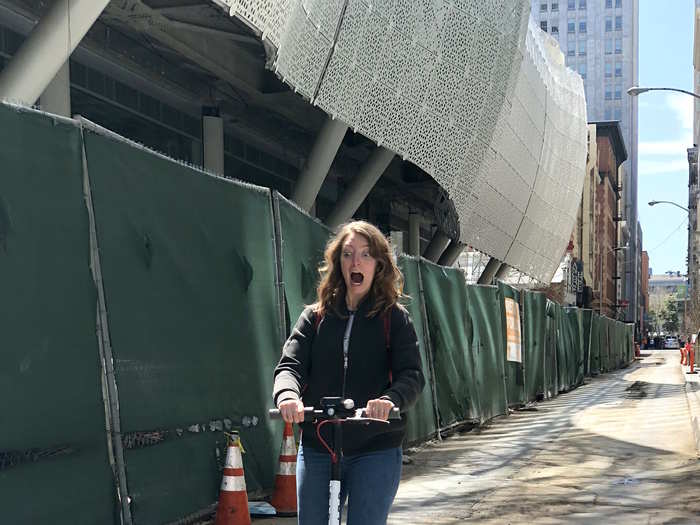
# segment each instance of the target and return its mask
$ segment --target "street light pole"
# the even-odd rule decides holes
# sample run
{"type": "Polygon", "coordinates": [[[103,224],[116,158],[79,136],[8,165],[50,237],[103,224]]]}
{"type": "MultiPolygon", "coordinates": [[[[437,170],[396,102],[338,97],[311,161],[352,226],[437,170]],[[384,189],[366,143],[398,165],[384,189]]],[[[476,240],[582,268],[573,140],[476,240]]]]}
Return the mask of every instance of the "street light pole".
{"type": "Polygon", "coordinates": [[[650,91],[670,91],[677,92],[689,95],[694,97],[700,99],[700,95],[696,94],[696,93],[677,88],[659,87],[644,87],[632,86],[627,91],[628,95],[635,97],[643,93],[650,91]]]}
{"type": "Polygon", "coordinates": [[[653,206],[657,204],[663,203],[670,204],[679,208],[683,210],[687,213],[691,213],[689,209],[674,202],[670,201],[664,201],[666,200],[659,201],[653,200],[649,202],[648,203],[649,206],[653,206]]]}
{"type": "MultiPolygon", "coordinates": [[[[649,206],[653,206],[657,204],[663,203],[672,205],[677,207],[685,211],[688,215],[688,221],[690,226],[691,222],[691,217],[690,215],[691,211],[687,208],[677,203],[670,201],[659,201],[653,200],[647,203],[649,206]]],[[[684,309],[682,323],[684,332],[687,331],[686,321],[687,315],[688,286],[689,282],[689,275],[687,278],[686,290],[683,299],[684,309]]],[[[690,265],[690,244],[687,250],[689,250],[688,259],[688,265],[690,265]]],[[[696,95],[696,94],[683,91],[685,93],[687,93],[699,98],[700,96],[696,95]]],[[[644,89],[643,87],[638,89],[644,89]]]]}

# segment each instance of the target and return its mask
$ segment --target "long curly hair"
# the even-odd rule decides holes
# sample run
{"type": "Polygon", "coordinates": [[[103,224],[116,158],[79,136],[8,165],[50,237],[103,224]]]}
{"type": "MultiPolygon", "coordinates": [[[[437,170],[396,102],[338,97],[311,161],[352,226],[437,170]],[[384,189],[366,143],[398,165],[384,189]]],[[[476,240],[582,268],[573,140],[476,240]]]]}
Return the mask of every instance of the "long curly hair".
{"type": "Polygon", "coordinates": [[[323,317],[329,311],[340,316],[340,306],[345,299],[346,291],[346,285],[342,274],[340,258],[344,242],[351,233],[362,235],[368,242],[370,255],[376,260],[375,274],[367,298],[370,302],[367,317],[371,317],[380,313],[389,311],[403,295],[404,278],[393,259],[389,242],[377,227],[365,221],[353,221],[343,225],[334,237],[329,240],[326,246],[324,254],[324,260],[319,269],[321,279],[317,289],[317,302],[312,305],[315,312],[323,317]]]}

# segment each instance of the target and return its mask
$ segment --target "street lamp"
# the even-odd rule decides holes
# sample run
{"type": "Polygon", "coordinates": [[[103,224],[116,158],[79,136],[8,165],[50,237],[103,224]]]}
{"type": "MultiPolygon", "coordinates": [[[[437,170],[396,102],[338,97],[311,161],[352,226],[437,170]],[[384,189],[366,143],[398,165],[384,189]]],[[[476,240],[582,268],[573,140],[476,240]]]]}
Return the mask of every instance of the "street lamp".
{"type": "MultiPolygon", "coordinates": [[[[685,211],[689,215],[688,219],[689,225],[691,221],[690,213],[689,209],[674,202],[670,201],[659,201],[653,200],[648,203],[649,206],[653,206],[657,204],[663,203],[670,204],[679,208],[685,211]]],[[[687,313],[688,287],[686,286],[685,296],[683,300],[684,307],[683,318],[683,331],[685,332],[687,328],[686,323],[687,313]]],[[[690,276],[688,274],[688,285],[690,281],[690,276]]],[[[690,265],[690,260],[688,260],[688,265],[690,265]]],[[[690,246],[689,248],[689,257],[690,255],[690,246]]]]}
{"type": "Polygon", "coordinates": [[[603,266],[602,262],[603,260],[603,256],[613,252],[627,250],[629,246],[625,246],[619,247],[615,247],[605,252],[601,251],[599,255],[599,311],[600,315],[603,315],[603,310],[602,312],[603,304],[603,266]]]}
{"type": "Polygon", "coordinates": [[[644,87],[632,86],[627,91],[628,95],[635,97],[643,93],[650,91],[672,91],[686,94],[700,99],[700,95],[696,94],[696,93],[677,88],[657,87],[644,87]]]}
{"type": "Polygon", "coordinates": [[[653,200],[649,202],[648,203],[649,206],[653,206],[657,204],[664,203],[673,205],[683,210],[687,213],[691,213],[689,209],[674,202],[670,201],[659,201],[653,200]]]}

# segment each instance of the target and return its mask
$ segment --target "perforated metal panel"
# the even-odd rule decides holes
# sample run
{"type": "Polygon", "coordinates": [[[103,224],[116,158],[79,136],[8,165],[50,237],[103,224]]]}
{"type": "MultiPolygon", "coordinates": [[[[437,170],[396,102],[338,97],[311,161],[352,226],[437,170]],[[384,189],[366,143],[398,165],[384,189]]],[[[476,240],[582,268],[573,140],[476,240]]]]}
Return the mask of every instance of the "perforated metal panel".
{"type": "Polygon", "coordinates": [[[320,0],[217,0],[230,6],[230,13],[248,22],[275,48],[274,71],[295,90],[335,118],[340,118],[354,129],[424,169],[449,192],[460,218],[461,240],[539,280],[548,281],[554,273],[574,225],[585,169],[586,131],[584,92],[581,77],[566,68],[558,44],[529,21],[530,2],[526,0],[320,0]]]}

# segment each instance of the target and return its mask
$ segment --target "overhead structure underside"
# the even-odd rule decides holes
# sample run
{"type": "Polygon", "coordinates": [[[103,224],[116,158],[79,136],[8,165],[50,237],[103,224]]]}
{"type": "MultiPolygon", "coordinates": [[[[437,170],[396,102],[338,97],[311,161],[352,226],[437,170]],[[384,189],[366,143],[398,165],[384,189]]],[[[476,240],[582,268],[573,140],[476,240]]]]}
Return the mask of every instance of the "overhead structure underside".
{"type": "Polygon", "coordinates": [[[460,219],[460,240],[539,280],[548,282],[560,261],[574,225],[585,172],[586,144],[586,112],[582,78],[567,68],[557,44],[529,20],[529,0],[422,0],[388,0],[378,3],[365,0],[213,0],[250,26],[266,44],[269,67],[297,92],[335,118],[426,171],[450,194],[460,219]]]}

